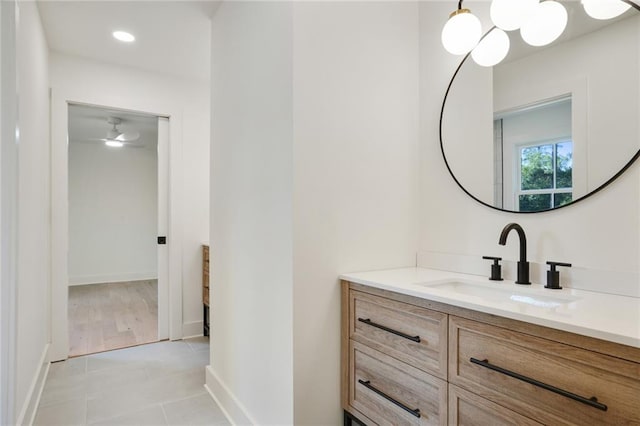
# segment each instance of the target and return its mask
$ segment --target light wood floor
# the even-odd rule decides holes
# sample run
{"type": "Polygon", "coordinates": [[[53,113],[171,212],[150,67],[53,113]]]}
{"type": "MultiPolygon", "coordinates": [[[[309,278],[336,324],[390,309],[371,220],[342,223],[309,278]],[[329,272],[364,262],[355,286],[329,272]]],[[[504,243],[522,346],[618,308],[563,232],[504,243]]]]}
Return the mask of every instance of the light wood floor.
{"type": "Polygon", "coordinates": [[[130,282],[95,284],[69,287],[69,333],[70,349],[69,356],[77,356],[158,341],[157,318],[158,293],[157,288],[157,280],[147,280],[130,282]]]}

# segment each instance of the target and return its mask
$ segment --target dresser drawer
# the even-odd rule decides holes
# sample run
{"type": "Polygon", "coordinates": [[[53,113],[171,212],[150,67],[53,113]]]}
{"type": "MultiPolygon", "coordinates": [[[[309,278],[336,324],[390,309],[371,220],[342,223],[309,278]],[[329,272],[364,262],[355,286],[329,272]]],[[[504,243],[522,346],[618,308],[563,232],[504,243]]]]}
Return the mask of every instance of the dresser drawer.
{"type": "Polygon", "coordinates": [[[604,425],[640,424],[640,364],[532,336],[477,322],[450,316],[449,321],[449,382],[481,395],[500,405],[546,424],[604,425]]]}
{"type": "Polygon", "coordinates": [[[350,379],[349,404],[380,425],[445,425],[447,420],[446,404],[447,394],[447,383],[444,381],[360,343],[351,341],[350,348],[352,365],[350,379]]]}
{"type": "Polygon", "coordinates": [[[448,425],[454,426],[541,426],[542,424],[518,414],[515,412],[453,385],[449,385],[449,390],[448,425]]]}
{"type": "Polygon", "coordinates": [[[447,376],[447,315],[409,304],[352,290],[350,294],[350,338],[366,344],[386,354],[410,364],[419,369],[428,372],[446,380],[447,376]]]}
{"type": "Polygon", "coordinates": [[[203,304],[209,306],[209,287],[205,287],[204,289],[203,287],[203,304]]]}

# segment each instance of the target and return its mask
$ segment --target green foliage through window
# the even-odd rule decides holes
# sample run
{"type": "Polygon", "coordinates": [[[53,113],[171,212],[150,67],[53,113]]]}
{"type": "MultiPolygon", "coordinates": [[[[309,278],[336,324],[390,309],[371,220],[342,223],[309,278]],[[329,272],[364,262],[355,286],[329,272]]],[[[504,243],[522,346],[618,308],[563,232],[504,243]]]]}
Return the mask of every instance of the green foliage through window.
{"type": "Polygon", "coordinates": [[[521,148],[520,163],[520,192],[518,197],[519,211],[534,211],[545,210],[572,202],[572,169],[573,141],[564,141],[557,143],[549,143],[521,148]]]}

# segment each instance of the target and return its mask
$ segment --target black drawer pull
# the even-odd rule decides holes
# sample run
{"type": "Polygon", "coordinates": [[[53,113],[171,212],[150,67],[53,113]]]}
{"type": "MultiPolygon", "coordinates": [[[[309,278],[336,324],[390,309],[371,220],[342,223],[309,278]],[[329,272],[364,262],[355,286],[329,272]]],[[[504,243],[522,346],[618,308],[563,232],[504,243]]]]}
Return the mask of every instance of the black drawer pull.
{"type": "Polygon", "coordinates": [[[382,397],[416,417],[419,418],[421,417],[420,410],[418,409],[412,409],[382,392],[371,385],[369,380],[365,381],[359,379],[358,382],[367,388],[371,390],[382,397]]]}
{"type": "Polygon", "coordinates": [[[596,397],[587,398],[556,387],[536,380],[512,371],[490,364],[486,359],[482,361],[474,358],[470,358],[470,362],[498,372],[536,386],[550,391],[590,406],[603,411],[607,411],[607,406],[597,401],[596,397]]]}
{"type": "Polygon", "coordinates": [[[369,319],[358,318],[358,321],[372,326],[383,330],[388,332],[410,340],[419,343],[421,340],[419,336],[411,336],[401,332],[373,322],[369,319]]]}

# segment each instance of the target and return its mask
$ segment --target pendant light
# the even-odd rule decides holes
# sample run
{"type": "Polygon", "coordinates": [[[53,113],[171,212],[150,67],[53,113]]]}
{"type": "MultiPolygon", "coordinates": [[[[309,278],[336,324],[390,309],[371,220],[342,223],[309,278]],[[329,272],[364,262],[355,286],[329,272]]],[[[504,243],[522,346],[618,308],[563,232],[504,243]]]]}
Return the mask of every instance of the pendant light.
{"type": "Polygon", "coordinates": [[[493,0],[490,7],[490,16],[494,24],[495,25],[505,31],[511,31],[519,29],[535,8],[539,1],[540,0],[493,0]]]}
{"type": "Polygon", "coordinates": [[[443,28],[441,37],[443,45],[448,52],[457,55],[465,54],[472,50],[477,44],[481,36],[481,24],[478,18],[467,9],[462,8],[462,0],[458,1],[458,9],[450,14],[449,19],[443,28]]]}
{"type": "Polygon", "coordinates": [[[626,12],[631,6],[631,5],[620,0],[582,0],[581,2],[587,14],[594,19],[605,20],[614,18],[626,12]]]}
{"type": "Polygon", "coordinates": [[[508,53],[510,46],[510,40],[508,35],[501,28],[494,27],[490,32],[483,37],[471,53],[473,60],[479,65],[486,67],[490,67],[496,65],[504,59],[508,53]]]}
{"type": "Polygon", "coordinates": [[[524,23],[520,29],[521,35],[524,41],[533,46],[544,46],[549,44],[556,40],[564,31],[566,27],[568,19],[568,15],[566,9],[558,2],[554,0],[547,0],[538,4],[533,11],[530,17],[524,23]]]}

